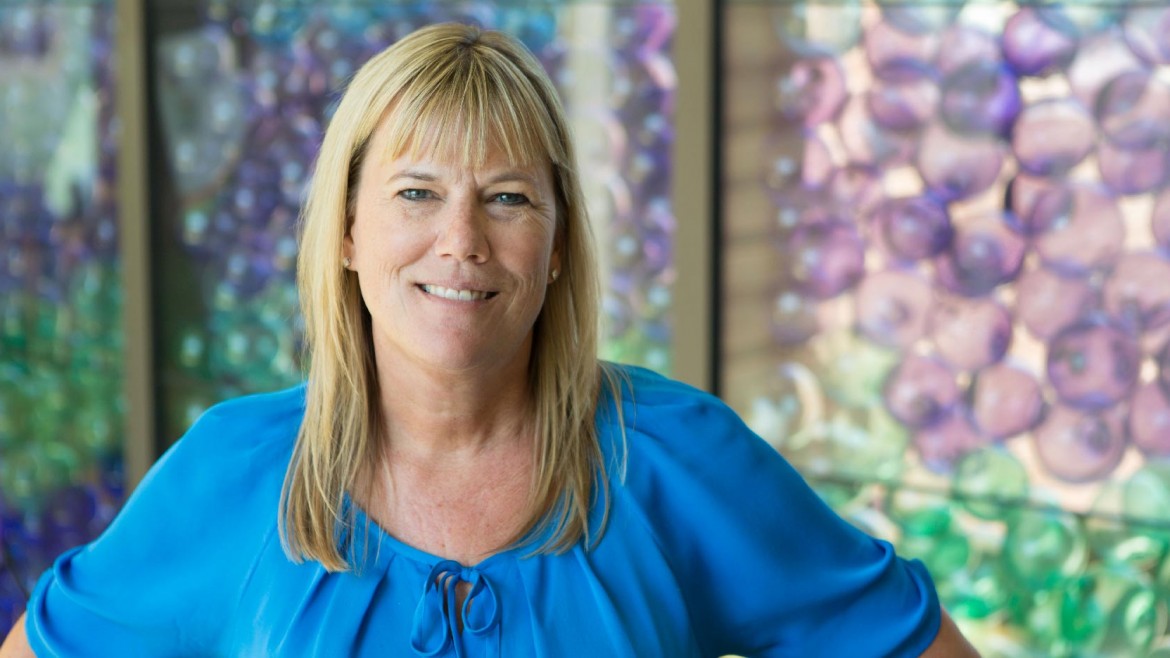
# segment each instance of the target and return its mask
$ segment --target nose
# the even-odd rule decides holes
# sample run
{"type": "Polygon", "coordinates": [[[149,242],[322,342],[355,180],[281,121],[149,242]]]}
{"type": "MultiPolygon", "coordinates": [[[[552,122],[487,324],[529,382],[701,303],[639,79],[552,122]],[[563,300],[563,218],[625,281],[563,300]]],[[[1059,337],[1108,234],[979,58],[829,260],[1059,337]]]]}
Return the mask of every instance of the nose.
{"type": "Polygon", "coordinates": [[[435,245],[437,255],[454,258],[460,262],[469,261],[476,263],[486,262],[491,255],[486,231],[488,218],[479,206],[471,201],[450,202],[439,230],[435,245]]]}

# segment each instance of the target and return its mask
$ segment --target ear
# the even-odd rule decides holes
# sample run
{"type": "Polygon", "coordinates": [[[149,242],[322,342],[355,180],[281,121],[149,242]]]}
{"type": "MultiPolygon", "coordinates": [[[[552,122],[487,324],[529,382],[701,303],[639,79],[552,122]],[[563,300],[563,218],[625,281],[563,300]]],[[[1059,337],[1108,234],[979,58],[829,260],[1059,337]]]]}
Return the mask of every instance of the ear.
{"type": "Polygon", "coordinates": [[[556,245],[550,257],[549,272],[556,271],[560,274],[564,274],[561,267],[560,246],[556,245]]]}
{"type": "Polygon", "coordinates": [[[354,245],[352,237],[350,233],[347,233],[343,239],[343,244],[342,255],[343,259],[349,259],[351,262],[354,258],[354,245]]]}

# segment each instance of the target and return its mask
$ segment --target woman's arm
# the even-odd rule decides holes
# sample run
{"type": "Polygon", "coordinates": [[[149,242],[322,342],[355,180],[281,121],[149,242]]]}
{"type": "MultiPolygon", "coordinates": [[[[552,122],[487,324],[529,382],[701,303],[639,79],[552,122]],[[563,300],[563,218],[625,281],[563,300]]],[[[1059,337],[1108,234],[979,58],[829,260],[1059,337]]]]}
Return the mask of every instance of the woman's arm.
{"type": "MultiPolygon", "coordinates": [[[[939,630],[934,640],[920,658],[979,658],[979,654],[976,650],[961,633],[944,608],[942,612],[942,618],[939,630]]],[[[7,656],[0,656],[0,658],[7,658],[7,656]]]]}
{"type": "Polygon", "coordinates": [[[36,658],[27,639],[25,630],[24,615],[22,615],[10,632],[0,649],[0,658],[36,658]]]}

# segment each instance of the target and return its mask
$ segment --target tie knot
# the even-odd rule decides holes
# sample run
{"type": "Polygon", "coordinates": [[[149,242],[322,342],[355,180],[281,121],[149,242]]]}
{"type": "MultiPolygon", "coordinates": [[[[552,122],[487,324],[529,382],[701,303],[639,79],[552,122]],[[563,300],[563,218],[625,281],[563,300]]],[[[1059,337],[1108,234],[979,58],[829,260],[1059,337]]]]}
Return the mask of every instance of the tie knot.
{"type": "Polygon", "coordinates": [[[445,560],[434,564],[428,576],[414,617],[411,641],[412,648],[419,656],[435,656],[446,650],[449,644],[454,643],[457,657],[464,654],[459,631],[460,621],[464,632],[474,635],[483,635],[495,629],[499,621],[500,611],[495,593],[488,580],[476,569],[464,566],[454,560],[445,560]],[[456,586],[465,581],[471,588],[461,606],[457,604],[456,586]]]}

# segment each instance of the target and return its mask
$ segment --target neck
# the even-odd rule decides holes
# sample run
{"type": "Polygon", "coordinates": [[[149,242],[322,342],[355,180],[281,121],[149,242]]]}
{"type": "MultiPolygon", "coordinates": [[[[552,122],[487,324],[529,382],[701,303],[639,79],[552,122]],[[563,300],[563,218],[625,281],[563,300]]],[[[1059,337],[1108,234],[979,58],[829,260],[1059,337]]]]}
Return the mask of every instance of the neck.
{"type": "MultiPolygon", "coordinates": [[[[528,377],[528,358],[513,359],[502,366],[447,370],[437,369],[404,359],[396,359],[378,354],[376,358],[381,393],[380,398],[388,443],[388,453],[400,458],[436,463],[451,463],[475,457],[523,439],[530,434],[532,409],[528,377]]],[[[529,354],[526,345],[523,354],[529,354]]]]}

